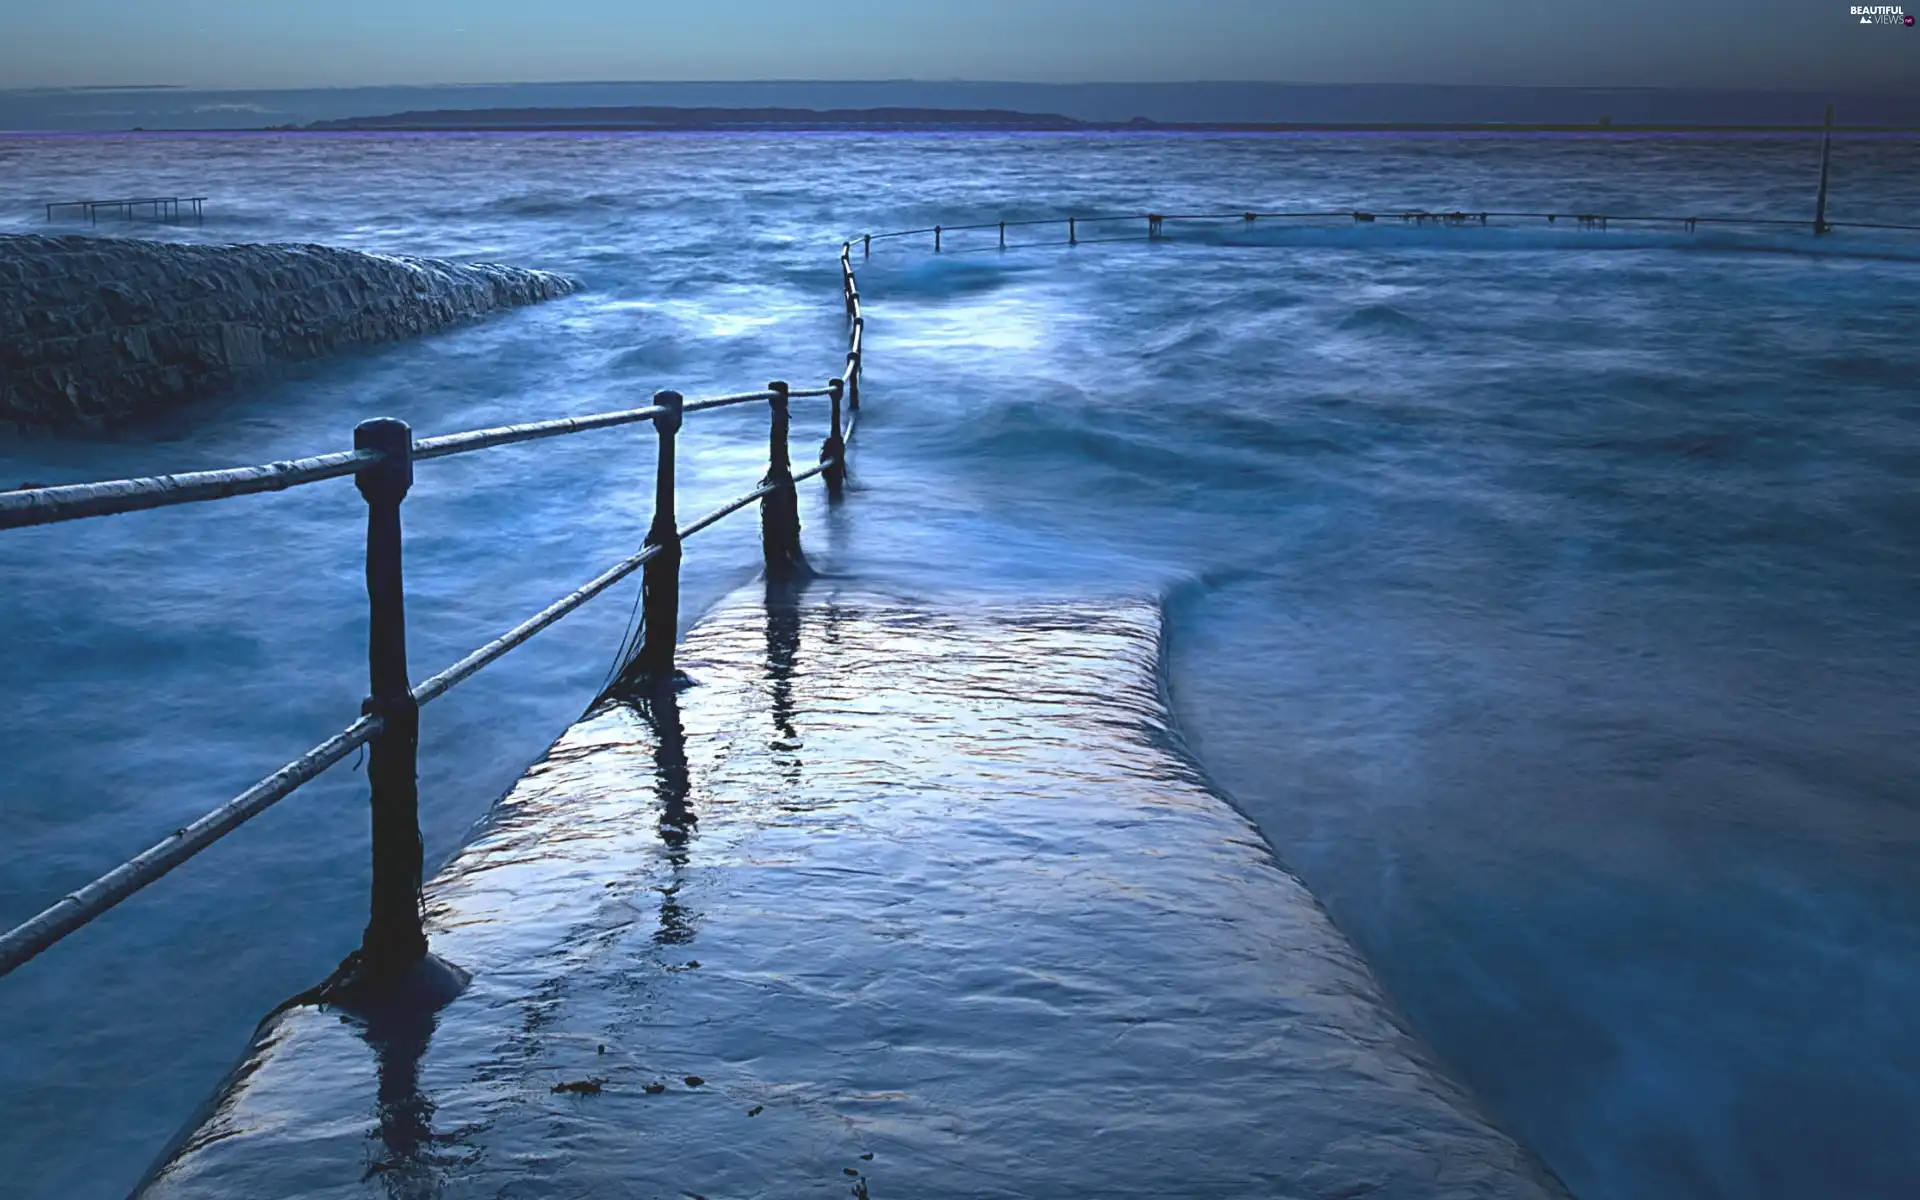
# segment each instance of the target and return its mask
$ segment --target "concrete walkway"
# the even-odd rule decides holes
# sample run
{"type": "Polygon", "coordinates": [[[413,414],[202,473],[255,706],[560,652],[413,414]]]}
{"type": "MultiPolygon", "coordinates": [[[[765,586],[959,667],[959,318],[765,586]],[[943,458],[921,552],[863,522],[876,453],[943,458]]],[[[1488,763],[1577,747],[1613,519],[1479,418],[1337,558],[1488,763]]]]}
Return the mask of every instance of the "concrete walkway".
{"type": "Polygon", "coordinates": [[[665,710],[605,703],[564,735],[428,891],[436,952],[473,972],[472,988],[435,1019],[368,1027],[328,1011],[296,1007],[271,1020],[211,1114],[145,1190],[152,1200],[186,1197],[953,1197],[1562,1197],[1564,1191],[1446,1080],[1382,998],[1369,972],[1245,820],[1208,790],[1170,738],[1157,686],[1158,607],[1142,602],[931,613],[818,586],[790,608],[742,596],[699,625],[683,650],[692,686],[665,710]]]}

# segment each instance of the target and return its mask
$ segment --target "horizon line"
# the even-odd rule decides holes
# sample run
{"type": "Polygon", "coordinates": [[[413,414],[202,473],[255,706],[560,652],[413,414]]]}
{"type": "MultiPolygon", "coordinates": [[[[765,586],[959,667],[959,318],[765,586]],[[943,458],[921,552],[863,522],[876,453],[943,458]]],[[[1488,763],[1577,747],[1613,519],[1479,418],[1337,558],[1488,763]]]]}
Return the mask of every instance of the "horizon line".
{"type": "Polygon", "coordinates": [[[1797,86],[1543,84],[1380,81],[1363,82],[1328,82],[1271,79],[1107,80],[1059,81],[1005,79],[885,77],[875,78],[766,78],[718,79],[578,79],[481,80],[445,82],[266,85],[164,83],[55,85],[0,88],[0,95],[178,91],[211,92],[313,92],[394,89],[421,90],[468,88],[795,85],[928,85],[1049,88],[1138,87],[1178,88],[1247,86],[1285,88],[1403,88],[1555,92],[1653,93],[1668,92],[1920,97],[1920,89],[1905,91],[1871,89],[1864,91],[1797,86]]]}

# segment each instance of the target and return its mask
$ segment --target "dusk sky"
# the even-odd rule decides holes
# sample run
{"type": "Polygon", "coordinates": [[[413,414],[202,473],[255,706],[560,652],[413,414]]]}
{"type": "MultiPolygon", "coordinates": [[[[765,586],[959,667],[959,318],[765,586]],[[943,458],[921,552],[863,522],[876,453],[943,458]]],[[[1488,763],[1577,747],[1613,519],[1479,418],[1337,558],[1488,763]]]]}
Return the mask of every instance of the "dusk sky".
{"type": "Polygon", "coordinates": [[[63,0],[9,0],[0,6],[0,87],[168,84],[195,87],[271,87],[589,79],[729,79],[1256,80],[1557,85],[1920,90],[1920,27],[1863,26],[1837,0],[1618,0],[1592,5],[1515,0],[956,0],[941,4],[882,0],[744,0],[683,4],[623,0],[63,0]]]}

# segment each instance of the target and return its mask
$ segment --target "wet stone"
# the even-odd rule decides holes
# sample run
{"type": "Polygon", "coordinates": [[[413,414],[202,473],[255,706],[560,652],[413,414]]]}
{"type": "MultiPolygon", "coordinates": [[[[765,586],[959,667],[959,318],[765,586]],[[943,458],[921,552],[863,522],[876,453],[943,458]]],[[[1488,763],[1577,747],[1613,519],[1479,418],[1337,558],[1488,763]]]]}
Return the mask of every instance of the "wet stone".
{"type": "Polygon", "coordinates": [[[274,1016],[207,1115],[143,1191],[147,1197],[388,1197],[392,1178],[437,1198],[564,1195],[988,1198],[1565,1197],[1564,1190],[1445,1076],[1311,897],[1176,749],[1158,691],[1158,606],[1127,602],[931,612],[819,586],[790,608],[739,595],[689,633],[680,664],[698,684],[669,698],[597,705],[503,801],[494,821],[427,886],[434,951],[472,973],[469,990],[431,1017],[362,1025],[304,1006],[274,1016]],[[702,1102],[624,1103],[615,1085],[595,1102],[534,1103],[604,1038],[645,1077],[683,1079],[702,1102]],[[809,747],[804,762],[768,746],[799,737],[809,747]]]}
{"type": "Polygon", "coordinates": [[[309,245],[204,245],[74,236],[0,235],[0,339],[7,363],[54,368],[0,378],[0,420],[27,426],[66,428],[122,422],[195,397],[226,390],[274,364],[313,358],[353,345],[390,341],[476,320],[496,311],[571,294],[579,285],[559,274],[488,264],[458,264],[309,245]]]}

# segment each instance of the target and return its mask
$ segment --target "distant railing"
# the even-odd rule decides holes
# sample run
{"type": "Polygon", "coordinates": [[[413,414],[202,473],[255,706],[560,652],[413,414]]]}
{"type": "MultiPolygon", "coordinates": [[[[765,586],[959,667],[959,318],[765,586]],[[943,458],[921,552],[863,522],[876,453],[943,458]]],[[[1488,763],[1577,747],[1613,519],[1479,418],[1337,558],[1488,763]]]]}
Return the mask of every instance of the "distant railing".
{"type": "MultiPolygon", "coordinates": [[[[1066,237],[1061,241],[1024,244],[1031,245],[1075,245],[1092,239],[1081,236],[1082,228],[1099,225],[1140,224],[1148,241],[1164,237],[1166,222],[1208,222],[1237,221],[1248,227],[1261,220],[1338,221],[1365,224],[1394,221],[1418,225],[1486,225],[1493,220],[1543,220],[1552,226],[1564,221],[1578,228],[1604,230],[1615,224],[1654,224],[1676,226],[1690,233],[1702,225],[1766,228],[1804,228],[1819,233],[1840,229],[1882,230],[1920,232],[1920,224],[1833,221],[1779,218],[1619,214],[1573,211],[1566,212],[1507,210],[1452,211],[1357,209],[1334,210],[1155,213],[1057,217],[954,225],[939,225],[864,235],[859,239],[864,255],[870,255],[872,242],[930,236],[936,253],[945,250],[947,236],[957,232],[998,230],[997,248],[1008,249],[1007,230],[1028,227],[1064,227],[1066,237]]],[[[1100,240],[1138,240],[1141,234],[1100,240]]]]}
{"type": "Polygon", "coordinates": [[[203,206],[207,196],[193,197],[155,197],[46,203],[46,219],[51,223],[59,210],[73,210],[86,217],[91,224],[97,224],[102,213],[132,220],[144,214],[154,222],[178,222],[188,219],[198,222],[204,222],[203,206]]]}
{"type": "Polygon", "coordinates": [[[682,542],[757,500],[761,503],[766,572],[771,580],[790,580],[804,571],[796,485],[820,475],[832,501],[843,496],[847,449],[859,408],[863,319],[848,242],[839,255],[849,329],[845,370],[822,387],[798,391],[776,381],[762,391],[689,401],[673,390],[658,392],[647,407],[460,433],[416,441],[403,421],[383,417],[363,422],[354,430],[354,449],[258,466],[0,493],[0,529],[41,525],[285,489],[351,475],[367,504],[366,574],[369,606],[369,694],[358,720],[222,805],[0,936],[0,977],[10,972],[205,849],[362,746],[367,747],[373,836],[370,917],[359,952],[350,959],[355,988],[378,988],[428,957],[422,907],[422,851],[417,812],[418,710],[637,570],[642,572],[642,641],[628,669],[634,682],[673,686],[682,542]],[[412,685],[407,666],[400,505],[412,485],[414,463],[511,444],[651,421],[658,437],[654,515],[641,549],[439,673],[412,685]],[[769,469],[755,489],[682,526],[675,512],[675,440],[687,413],[763,401],[770,406],[769,469]],[[790,400],[824,398],[830,400],[830,429],[815,466],[795,474],[789,457],[790,400]]]}
{"type": "Polygon", "coordinates": [[[862,256],[870,256],[873,241],[931,236],[934,252],[942,252],[945,234],[997,229],[997,248],[1008,248],[1007,229],[1065,225],[1065,245],[1079,245],[1081,226],[1141,223],[1148,241],[1164,236],[1165,223],[1238,221],[1249,227],[1260,220],[1348,221],[1359,225],[1394,220],[1415,225],[1486,225],[1492,220],[1543,220],[1552,226],[1566,220],[1579,228],[1605,230],[1613,224],[1655,224],[1676,226],[1693,233],[1701,225],[1764,228],[1808,228],[1818,236],[1837,229],[1855,229],[1920,232],[1920,225],[1878,222],[1838,222],[1826,220],[1832,133],[1832,106],[1827,107],[1815,211],[1811,219],[1669,215],[1613,214],[1590,211],[1459,210],[1439,211],[1388,208],[1190,213],[1135,213],[1114,215],[1070,216],[926,227],[861,235],[862,256]]]}

